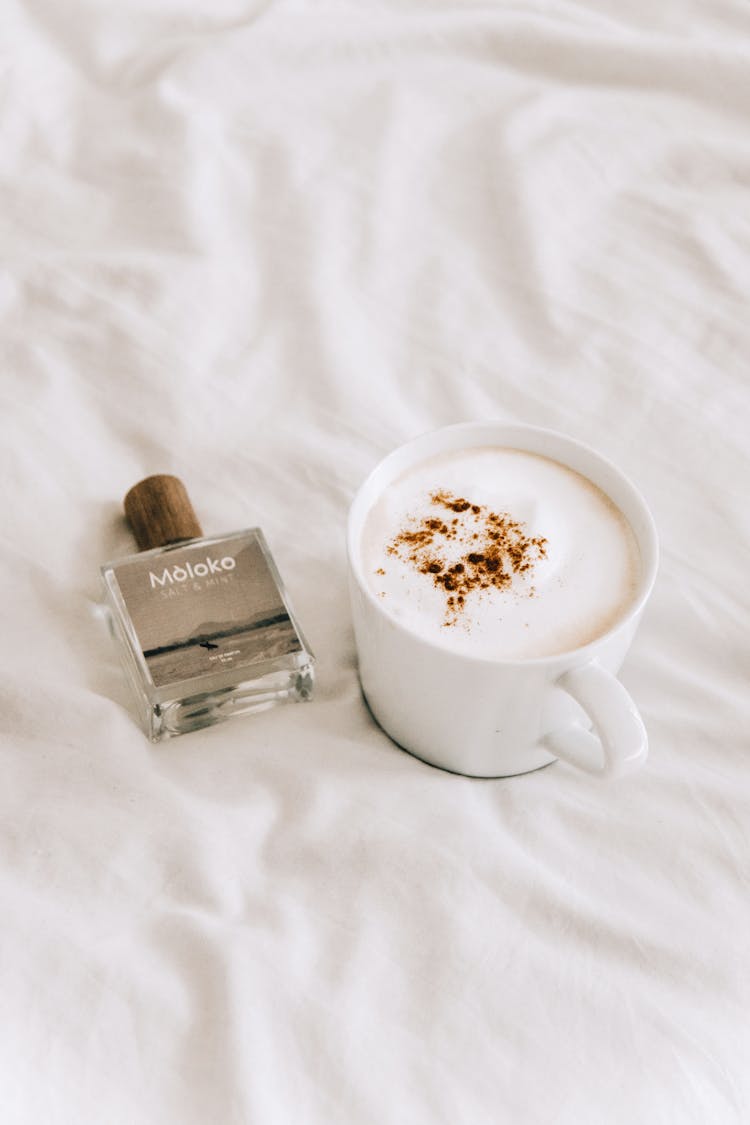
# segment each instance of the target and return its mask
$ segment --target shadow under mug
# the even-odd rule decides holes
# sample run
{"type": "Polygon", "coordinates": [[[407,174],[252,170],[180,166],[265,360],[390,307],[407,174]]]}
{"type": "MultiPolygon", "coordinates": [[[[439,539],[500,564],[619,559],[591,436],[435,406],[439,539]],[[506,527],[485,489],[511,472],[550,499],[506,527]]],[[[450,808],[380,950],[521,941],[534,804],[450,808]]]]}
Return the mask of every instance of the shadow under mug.
{"type": "Polygon", "coordinates": [[[648,750],[647,734],[637,708],[617,676],[654,585],[658,564],[658,542],[654,521],[642,497],[624,474],[590,447],[554,431],[523,425],[485,422],[460,424],[423,434],[386,456],[363,483],[351,505],[347,533],[350,593],[362,691],[374,718],[399,746],[428,763],[456,773],[477,777],[503,777],[534,770],[559,758],[599,776],[623,773],[645,762],[648,750]],[[558,461],[592,481],[617,505],[632,527],[641,553],[640,581],[629,609],[607,632],[582,647],[543,658],[498,659],[462,654],[416,635],[385,612],[370,587],[363,571],[360,546],[363,528],[369,512],[388,486],[412,467],[436,455],[485,446],[518,449],[558,461]]]}

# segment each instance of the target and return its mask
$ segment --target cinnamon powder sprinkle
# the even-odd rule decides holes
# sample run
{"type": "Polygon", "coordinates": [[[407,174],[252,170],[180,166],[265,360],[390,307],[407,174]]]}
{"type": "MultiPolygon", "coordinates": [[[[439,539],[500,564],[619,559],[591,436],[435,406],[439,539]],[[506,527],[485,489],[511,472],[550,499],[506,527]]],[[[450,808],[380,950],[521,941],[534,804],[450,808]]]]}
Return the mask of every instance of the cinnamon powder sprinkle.
{"type": "Polygon", "coordinates": [[[387,552],[426,576],[445,594],[446,606],[444,625],[451,626],[460,622],[468,594],[487,589],[508,590],[515,575],[526,575],[538,560],[546,556],[547,538],[525,534],[525,525],[505,513],[495,513],[486,506],[473,503],[448,491],[440,491],[430,494],[430,501],[440,514],[413,520],[397,534],[387,547],[387,552]],[[440,512],[459,513],[462,519],[446,517],[441,518],[440,512]]]}

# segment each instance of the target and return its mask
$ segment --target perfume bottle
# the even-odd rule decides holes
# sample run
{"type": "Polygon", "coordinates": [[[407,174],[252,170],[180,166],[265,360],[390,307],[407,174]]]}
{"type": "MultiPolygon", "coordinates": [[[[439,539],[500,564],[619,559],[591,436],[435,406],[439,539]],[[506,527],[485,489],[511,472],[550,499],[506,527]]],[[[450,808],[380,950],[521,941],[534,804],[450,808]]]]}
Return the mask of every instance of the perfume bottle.
{"type": "Polygon", "coordinates": [[[182,482],[171,475],[155,475],[140,482],[128,492],[123,506],[141,552],[106,564],[101,569],[110,621],[137,704],[141,724],[154,742],[283,702],[309,700],[312,694],[314,658],[293,615],[288,597],[261,530],[251,529],[214,537],[204,537],[182,482]]]}

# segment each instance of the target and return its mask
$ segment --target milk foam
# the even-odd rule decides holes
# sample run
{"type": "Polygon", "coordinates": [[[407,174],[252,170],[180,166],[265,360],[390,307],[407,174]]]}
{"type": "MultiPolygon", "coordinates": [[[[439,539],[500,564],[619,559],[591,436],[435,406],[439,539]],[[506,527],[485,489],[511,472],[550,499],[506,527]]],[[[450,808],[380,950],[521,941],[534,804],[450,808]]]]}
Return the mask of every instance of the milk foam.
{"type": "Polygon", "coordinates": [[[623,514],[597,486],[576,472],[546,457],[502,447],[485,447],[441,454],[412,468],[392,483],[367,515],[361,542],[362,564],[371,589],[386,613],[425,639],[469,655],[502,659],[545,657],[579,647],[603,634],[622,617],[633,602],[640,572],[640,556],[635,536],[623,514]],[[447,590],[392,546],[405,529],[418,528],[437,513],[435,494],[447,494],[469,501],[469,510],[447,513],[455,538],[440,540],[441,559],[449,567],[464,558],[484,512],[504,514],[522,526],[525,536],[545,541],[527,571],[509,574],[507,588],[471,589],[458,612],[447,613],[447,590]]]}

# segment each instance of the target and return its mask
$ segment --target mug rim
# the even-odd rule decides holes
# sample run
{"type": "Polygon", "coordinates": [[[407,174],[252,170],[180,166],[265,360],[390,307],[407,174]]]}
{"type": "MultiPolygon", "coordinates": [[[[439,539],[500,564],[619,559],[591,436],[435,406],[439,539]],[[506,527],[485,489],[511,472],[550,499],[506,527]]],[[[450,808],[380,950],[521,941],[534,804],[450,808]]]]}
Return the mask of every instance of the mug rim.
{"type": "MultiPolygon", "coordinates": [[[[527,424],[491,419],[451,424],[423,432],[396,447],[379,460],[357,489],[349,508],[346,537],[349,572],[374,610],[396,630],[436,651],[462,660],[497,666],[542,667],[575,659],[576,663],[592,658],[604,642],[637,620],[652,592],[658,571],[660,550],[657,530],[652,514],[642,494],[628,476],[611,460],[586,443],[554,429],[527,424]],[[616,476],[640,510],[650,555],[641,577],[640,590],[627,611],[607,630],[583,645],[545,656],[533,657],[497,657],[456,651],[447,644],[423,636],[405,625],[385,610],[369,587],[362,568],[358,541],[354,543],[354,526],[373,481],[395,461],[408,456],[409,452],[443,435],[476,432],[485,429],[501,430],[508,436],[533,435],[563,443],[592,458],[616,476]]],[[[625,515],[637,540],[642,560],[644,555],[644,537],[633,527],[632,520],[625,515]]],[[[613,501],[611,496],[585,473],[580,473],[613,501]]],[[[524,451],[559,461],[558,457],[528,449],[524,451]]],[[[411,461],[407,468],[419,462],[411,461]]]]}

